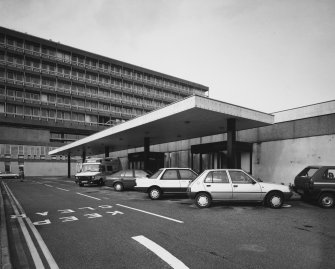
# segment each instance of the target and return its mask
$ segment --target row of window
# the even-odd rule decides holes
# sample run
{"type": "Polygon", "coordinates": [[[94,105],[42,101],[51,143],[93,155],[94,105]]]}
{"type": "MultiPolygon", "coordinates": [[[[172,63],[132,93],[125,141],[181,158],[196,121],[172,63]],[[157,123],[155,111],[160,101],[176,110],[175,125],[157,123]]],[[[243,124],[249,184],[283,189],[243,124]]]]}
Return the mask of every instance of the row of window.
{"type": "Polygon", "coordinates": [[[56,147],[42,146],[20,145],[0,144],[0,157],[4,157],[9,156],[12,158],[18,158],[19,155],[30,156],[38,156],[38,157],[47,155],[49,151],[56,149],[56,147]]]}
{"type": "MultiPolygon", "coordinates": [[[[40,117],[44,118],[53,119],[73,121],[83,122],[90,123],[96,123],[100,122],[98,115],[94,115],[85,113],[80,113],[71,111],[64,111],[57,109],[50,109],[35,107],[19,105],[7,104],[0,103],[0,113],[4,113],[22,116],[40,117]]],[[[142,111],[140,111],[133,109],[123,108],[119,108],[119,110],[112,111],[110,112],[118,114],[121,118],[121,113],[129,116],[133,117],[141,115],[142,111]]],[[[103,117],[105,120],[105,116],[100,116],[103,117]]]]}
{"type": "MultiPolygon", "coordinates": [[[[121,106],[113,105],[108,102],[96,101],[87,100],[76,97],[71,96],[71,97],[64,96],[57,94],[38,93],[34,92],[27,91],[23,91],[19,89],[8,88],[6,89],[0,86],[0,96],[5,96],[20,100],[22,99],[27,102],[31,101],[34,102],[49,104],[71,106],[77,108],[82,108],[98,110],[109,111],[121,112],[121,106]]],[[[140,106],[149,106],[152,108],[157,108],[162,106],[165,104],[154,100],[136,98],[131,96],[125,95],[122,100],[126,102],[140,106]]],[[[145,112],[141,109],[133,108],[134,113],[139,115],[145,112]]],[[[119,97],[114,99],[121,101],[121,94],[119,97]]]]}
{"type": "MultiPolygon", "coordinates": [[[[92,87],[70,82],[60,80],[52,79],[30,74],[25,74],[20,72],[10,71],[5,72],[5,70],[0,69],[0,78],[5,79],[13,80],[19,83],[30,83],[37,87],[45,86],[49,88],[55,88],[75,94],[100,95],[109,98],[116,98],[122,94],[113,91],[96,87],[92,87]]],[[[176,100],[180,98],[177,94],[164,91],[148,87],[143,85],[133,84],[127,82],[123,82],[123,83],[119,80],[113,80],[109,86],[116,88],[121,89],[122,87],[127,89],[138,95],[146,95],[159,98],[168,98],[172,100],[176,100]]]]}
{"type": "Polygon", "coordinates": [[[181,90],[188,92],[200,91],[198,92],[203,95],[203,91],[190,86],[185,84],[171,80],[156,76],[151,75],[143,72],[128,68],[124,67],[105,61],[91,58],[54,48],[49,46],[41,45],[40,44],[25,40],[21,40],[10,36],[5,37],[5,35],[0,33],[0,44],[6,44],[15,48],[20,49],[24,49],[32,52],[32,54],[41,54],[50,58],[66,62],[72,63],[76,65],[84,66],[91,69],[100,69],[107,72],[112,72],[121,73],[132,78],[142,80],[149,81],[156,84],[181,90]]]}

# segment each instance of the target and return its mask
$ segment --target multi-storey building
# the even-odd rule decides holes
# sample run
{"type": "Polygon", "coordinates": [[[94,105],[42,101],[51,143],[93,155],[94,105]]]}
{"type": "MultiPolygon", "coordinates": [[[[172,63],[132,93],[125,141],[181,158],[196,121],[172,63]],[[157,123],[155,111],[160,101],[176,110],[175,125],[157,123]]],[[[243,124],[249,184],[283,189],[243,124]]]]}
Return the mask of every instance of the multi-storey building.
{"type": "Polygon", "coordinates": [[[17,171],[19,163],[25,165],[26,174],[56,174],[66,162],[66,156],[49,158],[47,152],[54,148],[82,137],[164,106],[193,94],[206,95],[208,91],[208,87],[127,63],[112,59],[55,42],[12,30],[0,27],[0,170],[10,170],[17,171]]]}

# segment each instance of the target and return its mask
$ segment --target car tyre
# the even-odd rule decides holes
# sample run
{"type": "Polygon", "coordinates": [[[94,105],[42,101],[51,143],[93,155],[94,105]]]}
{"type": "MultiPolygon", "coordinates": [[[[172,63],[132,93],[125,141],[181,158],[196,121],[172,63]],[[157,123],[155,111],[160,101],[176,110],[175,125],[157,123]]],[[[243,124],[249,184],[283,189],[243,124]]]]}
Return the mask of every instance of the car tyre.
{"type": "Polygon", "coordinates": [[[334,194],[330,193],[324,193],[319,197],[318,202],[319,206],[326,209],[334,207],[335,204],[334,200],[335,198],[334,194]]]}
{"type": "Polygon", "coordinates": [[[79,183],[79,186],[82,187],[85,185],[83,183],[79,183]]]}
{"type": "Polygon", "coordinates": [[[196,195],[195,199],[195,203],[198,208],[208,208],[211,204],[212,200],[209,194],[205,193],[200,193],[196,195]]]}
{"type": "Polygon", "coordinates": [[[118,182],[119,183],[115,183],[114,186],[114,190],[119,192],[123,191],[124,187],[123,184],[118,182]]]}
{"type": "Polygon", "coordinates": [[[156,187],[154,187],[150,189],[148,195],[149,193],[149,198],[153,200],[157,200],[160,199],[162,193],[160,189],[156,187]]]}
{"type": "Polygon", "coordinates": [[[282,207],[284,202],[283,195],[281,193],[277,192],[273,192],[269,194],[268,194],[266,198],[266,205],[274,209],[278,209],[282,207]]]}

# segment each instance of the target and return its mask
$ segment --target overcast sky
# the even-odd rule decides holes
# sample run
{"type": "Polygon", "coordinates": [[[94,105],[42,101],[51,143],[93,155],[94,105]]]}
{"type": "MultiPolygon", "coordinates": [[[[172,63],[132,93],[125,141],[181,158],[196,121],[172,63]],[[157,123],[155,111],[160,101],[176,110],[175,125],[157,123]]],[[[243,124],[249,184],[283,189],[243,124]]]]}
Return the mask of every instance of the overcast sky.
{"type": "Polygon", "coordinates": [[[335,0],[329,0],[100,0],[0,0],[0,25],[9,28],[99,54],[205,85],[209,87],[209,97],[269,113],[335,99],[335,0]]]}

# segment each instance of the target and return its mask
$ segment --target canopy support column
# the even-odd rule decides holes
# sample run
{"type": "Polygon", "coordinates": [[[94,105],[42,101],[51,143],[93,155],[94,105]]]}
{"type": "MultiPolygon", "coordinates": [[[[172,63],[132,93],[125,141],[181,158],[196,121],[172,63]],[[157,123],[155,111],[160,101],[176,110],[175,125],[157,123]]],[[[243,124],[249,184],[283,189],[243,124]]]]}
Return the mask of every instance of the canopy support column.
{"type": "Polygon", "coordinates": [[[71,155],[69,151],[67,157],[68,171],[68,178],[72,177],[71,176],[71,155]]]}
{"type": "Polygon", "coordinates": [[[149,171],[149,162],[150,146],[150,139],[149,137],[145,137],[144,140],[144,169],[145,171],[149,171]]]}
{"type": "Polygon", "coordinates": [[[237,168],[236,159],[236,146],[235,148],[236,140],[236,119],[234,119],[230,118],[232,119],[227,119],[227,150],[228,164],[228,168],[232,169],[237,168]]]}
{"type": "Polygon", "coordinates": [[[105,146],[105,157],[109,157],[109,146],[105,146]]]}
{"type": "Polygon", "coordinates": [[[82,153],[82,162],[84,163],[86,160],[86,150],[84,149],[82,153]]]}

